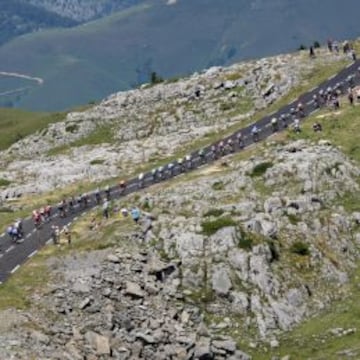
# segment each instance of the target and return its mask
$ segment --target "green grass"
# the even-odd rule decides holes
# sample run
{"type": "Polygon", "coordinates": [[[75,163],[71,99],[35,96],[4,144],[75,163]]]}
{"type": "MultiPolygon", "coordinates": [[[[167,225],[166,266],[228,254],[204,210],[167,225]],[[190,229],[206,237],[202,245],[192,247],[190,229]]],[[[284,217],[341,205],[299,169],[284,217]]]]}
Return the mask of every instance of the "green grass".
{"type": "Polygon", "coordinates": [[[216,233],[216,232],[222,228],[232,226],[236,226],[237,224],[232,218],[228,217],[222,217],[212,221],[205,221],[201,223],[202,229],[202,233],[207,236],[210,236],[216,233]]]}
{"type": "Polygon", "coordinates": [[[1,108],[0,111],[0,150],[6,149],[14,143],[19,140],[37,131],[44,129],[48,124],[61,121],[65,119],[65,113],[50,113],[30,112],[19,110],[1,108]]]}
{"type": "Polygon", "coordinates": [[[273,166],[273,163],[271,162],[264,162],[259,164],[258,164],[255,166],[250,174],[251,177],[259,177],[265,174],[266,171],[273,166]]]}
{"type": "Polygon", "coordinates": [[[213,208],[215,209],[210,209],[202,216],[205,217],[217,217],[221,216],[224,212],[224,210],[222,209],[217,209],[213,208]]]}
{"type": "Polygon", "coordinates": [[[90,160],[90,165],[99,165],[104,164],[105,160],[103,159],[95,159],[91,161],[90,160]]]}
{"type": "Polygon", "coordinates": [[[23,266],[12,276],[7,280],[4,284],[0,285],[0,311],[8,308],[25,309],[29,308],[31,301],[30,296],[36,292],[39,293],[46,285],[50,277],[49,274],[49,270],[46,264],[47,257],[45,252],[37,255],[32,261],[23,266]]]}
{"type": "Polygon", "coordinates": [[[280,337],[280,348],[266,352],[259,350],[248,350],[256,360],[268,360],[275,356],[281,356],[290,355],[292,360],[323,360],[356,359],[360,359],[360,337],[359,333],[360,325],[360,308],[359,304],[360,292],[360,287],[358,286],[360,279],[360,270],[357,269],[350,283],[346,288],[346,295],[334,303],[330,308],[319,315],[305,322],[290,332],[280,337]],[[343,329],[356,328],[357,332],[345,336],[337,337],[329,333],[329,330],[338,327],[343,329]],[[345,350],[353,350],[355,354],[353,357],[342,356],[336,353],[345,350]]]}
{"type": "Polygon", "coordinates": [[[316,141],[320,139],[326,139],[331,141],[336,146],[341,147],[341,151],[357,162],[360,162],[360,125],[358,120],[360,115],[360,107],[356,106],[352,107],[344,101],[338,115],[334,112],[329,110],[323,110],[305,121],[302,126],[302,131],[299,135],[292,132],[288,132],[288,139],[293,140],[300,138],[316,141]],[[323,130],[319,133],[315,133],[312,128],[314,121],[321,122],[323,130]],[[323,116],[322,118],[318,118],[318,116],[323,116]]]}
{"type": "Polygon", "coordinates": [[[48,156],[53,156],[63,154],[67,152],[74,147],[79,147],[87,145],[93,146],[98,145],[105,143],[112,143],[114,140],[112,128],[109,126],[99,126],[92,132],[88,135],[68,144],[59,146],[52,149],[48,151],[48,156]]]}
{"type": "Polygon", "coordinates": [[[296,241],[298,242],[293,243],[291,247],[290,246],[290,251],[295,254],[302,256],[306,256],[310,255],[310,252],[309,245],[301,241],[296,241]]]}
{"type": "Polygon", "coordinates": [[[0,187],[5,187],[11,184],[11,181],[8,180],[3,178],[0,178],[0,187]]]}

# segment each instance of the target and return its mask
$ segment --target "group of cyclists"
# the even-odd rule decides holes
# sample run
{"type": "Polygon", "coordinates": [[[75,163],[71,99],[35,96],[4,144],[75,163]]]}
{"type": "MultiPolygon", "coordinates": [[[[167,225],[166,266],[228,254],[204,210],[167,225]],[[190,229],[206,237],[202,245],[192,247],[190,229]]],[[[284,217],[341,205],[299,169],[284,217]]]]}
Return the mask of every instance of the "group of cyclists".
{"type": "MultiPolygon", "coordinates": [[[[230,137],[215,144],[207,148],[200,149],[197,153],[189,154],[171,163],[154,168],[148,175],[142,173],[138,175],[137,182],[137,186],[140,188],[144,187],[147,179],[153,182],[164,180],[180,173],[183,173],[193,168],[197,165],[204,164],[209,160],[214,160],[231,153],[244,147],[247,136],[244,136],[240,131],[230,137]]],[[[354,100],[353,91],[355,84],[355,77],[360,75],[360,66],[355,74],[349,75],[345,80],[337,83],[334,86],[320,89],[317,93],[312,96],[312,100],[308,103],[313,110],[324,106],[328,106],[336,109],[340,107],[339,97],[347,93],[349,102],[352,104],[354,100]]],[[[59,216],[63,218],[70,214],[88,207],[92,201],[99,206],[104,200],[105,213],[108,206],[108,202],[111,198],[112,190],[108,185],[102,193],[98,187],[92,194],[85,193],[75,197],[73,196],[68,199],[63,199],[57,206],[59,216]]],[[[303,103],[299,102],[296,106],[290,108],[287,113],[282,113],[278,118],[274,117],[270,120],[269,125],[274,133],[291,125],[295,132],[301,132],[300,119],[306,116],[303,103]]],[[[33,221],[36,228],[40,228],[43,223],[50,221],[53,209],[50,205],[46,205],[38,210],[34,210],[32,214],[33,221]]],[[[14,224],[8,227],[7,232],[10,237],[15,241],[21,240],[24,236],[23,226],[20,218],[14,224]]],[[[262,130],[256,123],[250,130],[250,136],[254,142],[259,141],[262,130]]],[[[121,180],[118,186],[120,194],[124,194],[128,186],[125,180],[121,180]]],[[[321,124],[315,123],[313,127],[314,131],[322,131],[321,124]]]]}

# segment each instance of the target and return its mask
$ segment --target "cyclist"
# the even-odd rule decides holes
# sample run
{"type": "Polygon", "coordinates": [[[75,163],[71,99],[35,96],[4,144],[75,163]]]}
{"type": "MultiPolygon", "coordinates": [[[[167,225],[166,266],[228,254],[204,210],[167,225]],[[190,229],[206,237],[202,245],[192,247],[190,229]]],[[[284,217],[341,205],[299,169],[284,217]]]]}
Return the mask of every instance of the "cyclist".
{"type": "Polygon", "coordinates": [[[278,121],[276,117],[275,117],[271,119],[271,125],[274,133],[275,132],[278,130],[278,121]]]}
{"type": "Polygon", "coordinates": [[[123,180],[121,180],[119,185],[121,193],[121,194],[124,193],[124,192],[126,188],[126,182],[123,180]]]}
{"type": "Polygon", "coordinates": [[[239,131],[236,135],[237,143],[238,143],[238,147],[241,148],[244,146],[242,133],[240,132],[239,131]]]}
{"type": "Polygon", "coordinates": [[[141,172],[138,176],[138,184],[141,189],[144,185],[144,174],[142,173],[141,172]]]}
{"type": "Polygon", "coordinates": [[[95,200],[97,205],[99,205],[101,201],[100,189],[98,187],[95,191],[95,200]]]}
{"type": "Polygon", "coordinates": [[[257,142],[259,139],[259,134],[260,130],[258,129],[257,125],[254,125],[251,130],[251,132],[254,142],[257,142]]]}
{"type": "Polygon", "coordinates": [[[206,161],[205,153],[204,149],[200,149],[198,153],[201,163],[204,164],[206,161]]]}
{"type": "Polygon", "coordinates": [[[107,185],[105,189],[106,198],[109,202],[111,195],[111,191],[109,185],[107,185]]]}

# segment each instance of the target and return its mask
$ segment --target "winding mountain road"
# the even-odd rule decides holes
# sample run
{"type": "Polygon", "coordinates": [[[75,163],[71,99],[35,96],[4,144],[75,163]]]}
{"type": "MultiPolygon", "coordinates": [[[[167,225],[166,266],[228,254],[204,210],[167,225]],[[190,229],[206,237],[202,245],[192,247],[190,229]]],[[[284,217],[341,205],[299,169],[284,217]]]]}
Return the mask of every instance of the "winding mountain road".
{"type": "MultiPolygon", "coordinates": [[[[16,242],[12,241],[8,235],[4,233],[0,235],[0,285],[21,267],[21,265],[34,255],[45,245],[51,242],[51,225],[57,225],[61,227],[71,224],[88,211],[96,207],[95,198],[91,195],[91,201],[88,207],[85,209],[76,208],[74,213],[69,215],[65,218],[61,218],[57,210],[54,211],[51,222],[43,224],[40,229],[36,230],[30,217],[25,219],[23,223],[25,236],[23,240],[16,242]]],[[[243,141],[243,145],[241,148],[237,146],[234,151],[240,151],[254,143],[254,141],[251,131],[255,124],[260,131],[258,135],[258,142],[264,139],[275,133],[271,124],[271,119],[275,116],[278,120],[282,114],[290,114],[290,108],[296,108],[300,102],[304,105],[304,116],[302,120],[317,110],[313,100],[313,94],[318,95],[320,90],[325,90],[329,87],[333,87],[339,83],[343,83],[343,92],[345,92],[349,86],[347,79],[350,75],[355,75],[354,80],[354,85],[360,83],[360,79],[358,68],[360,65],[360,60],[350,64],[344,69],[318,86],[303,94],[301,96],[277,111],[264,117],[255,123],[248,126],[236,132],[222,140],[225,143],[228,139],[232,139],[235,145],[237,142],[237,135],[241,132],[243,141]]],[[[122,193],[117,185],[111,188],[111,198],[116,199],[133,192],[137,191],[142,188],[148,187],[155,183],[177,176],[183,172],[180,167],[175,161],[172,171],[165,172],[165,176],[156,180],[151,172],[145,173],[140,183],[138,177],[128,180],[126,190],[122,193]]],[[[196,150],[191,155],[191,170],[197,168],[206,163],[210,163],[215,160],[212,155],[211,146],[218,145],[219,141],[204,148],[204,156],[201,160],[196,150]]],[[[278,132],[284,130],[286,125],[292,124],[293,120],[289,117],[286,124],[279,123],[280,126],[278,132]]],[[[164,169],[168,168],[165,164],[164,169]]]]}

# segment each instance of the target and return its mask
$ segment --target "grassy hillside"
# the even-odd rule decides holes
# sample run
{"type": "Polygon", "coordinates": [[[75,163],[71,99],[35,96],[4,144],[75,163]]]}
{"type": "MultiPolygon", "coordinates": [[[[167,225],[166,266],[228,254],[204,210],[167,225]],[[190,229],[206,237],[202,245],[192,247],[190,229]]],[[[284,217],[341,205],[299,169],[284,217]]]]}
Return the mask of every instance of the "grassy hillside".
{"type": "MultiPolygon", "coordinates": [[[[8,99],[19,107],[43,110],[57,110],[102,98],[115,91],[132,87],[147,81],[151,72],[155,71],[163,77],[169,77],[189,73],[215,65],[225,65],[244,58],[255,57],[295,49],[302,43],[310,43],[315,40],[323,41],[334,34],[338,37],[353,37],[357,35],[356,25],[358,20],[356,11],[348,12],[346,6],[338,9],[336,0],[328,0],[326,8],[327,16],[323,16],[323,5],[306,0],[300,4],[285,0],[270,4],[258,2],[254,5],[247,1],[229,0],[224,4],[216,0],[180,1],[170,6],[159,0],[151,0],[99,20],[78,27],[65,30],[51,30],[25,36],[8,43],[0,48],[1,71],[12,71],[44,78],[44,85],[32,88],[26,94],[8,99]],[[342,16],[347,19],[345,28],[338,21],[342,16]]],[[[356,10],[359,6],[357,0],[349,0],[349,6],[356,10]]]]}
{"type": "Polygon", "coordinates": [[[18,140],[36,131],[46,127],[50,123],[60,121],[64,119],[66,113],[52,113],[30,112],[20,110],[0,108],[0,150],[5,149],[18,140]]]}

